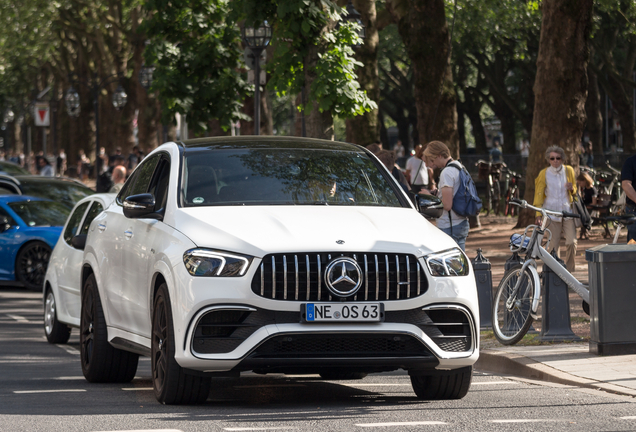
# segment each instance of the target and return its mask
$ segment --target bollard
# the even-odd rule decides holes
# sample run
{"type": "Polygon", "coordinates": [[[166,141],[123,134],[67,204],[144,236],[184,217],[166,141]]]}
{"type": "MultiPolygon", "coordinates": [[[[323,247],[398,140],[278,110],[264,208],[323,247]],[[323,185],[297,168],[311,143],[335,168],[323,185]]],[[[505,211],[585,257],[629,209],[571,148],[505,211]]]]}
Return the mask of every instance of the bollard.
{"type": "MultiPolygon", "coordinates": [[[[548,267],[544,263],[541,277],[543,288],[542,321],[540,341],[574,341],[582,339],[575,335],[571,329],[570,311],[569,302],[569,293],[567,285],[548,267]]],[[[565,267],[564,261],[558,258],[554,249],[551,254],[559,263],[565,267]]]]}
{"type": "Polygon", "coordinates": [[[491,265],[488,259],[482,255],[482,248],[477,248],[477,256],[472,262],[477,288],[480,316],[480,330],[492,329],[492,280],[491,265]]]}

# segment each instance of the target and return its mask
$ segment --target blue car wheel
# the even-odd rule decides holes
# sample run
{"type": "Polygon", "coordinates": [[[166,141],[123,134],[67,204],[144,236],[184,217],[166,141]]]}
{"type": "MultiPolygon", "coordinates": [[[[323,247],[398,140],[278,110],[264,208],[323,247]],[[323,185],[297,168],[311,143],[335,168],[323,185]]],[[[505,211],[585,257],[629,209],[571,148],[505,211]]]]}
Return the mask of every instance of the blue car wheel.
{"type": "Polygon", "coordinates": [[[32,242],[24,246],[19,252],[16,260],[15,271],[17,280],[23,284],[28,289],[32,291],[42,291],[44,280],[51,254],[51,248],[43,242],[32,242]]]}

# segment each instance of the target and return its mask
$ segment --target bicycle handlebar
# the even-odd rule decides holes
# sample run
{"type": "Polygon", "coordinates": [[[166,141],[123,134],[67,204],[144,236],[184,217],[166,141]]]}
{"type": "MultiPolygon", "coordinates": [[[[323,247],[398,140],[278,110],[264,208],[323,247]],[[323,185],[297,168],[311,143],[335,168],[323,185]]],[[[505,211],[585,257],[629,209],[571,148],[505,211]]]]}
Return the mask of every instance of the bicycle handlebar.
{"type": "Polygon", "coordinates": [[[613,167],[611,165],[609,161],[606,161],[606,165],[613,173],[617,174],[621,174],[621,172],[613,167]]]}
{"type": "Polygon", "coordinates": [[[558,212],[537,207],[531,205],[524,200],[513,198],[509,202],[522,208],[529,208],[538,212],[549,215],[566,217],[573,218],[579,218],[582,217],[578,214],[573,213],[562,211],[564,212],[558,212]]]}
{"type": "Polygon", "coordinates": [[[610,216],[603,218],[607,221],[610,221],[617,222],[623,225],[629,225],[635,223],[636,223],[636,216],[630,215],[622,215],[618,216],[610,216]]]}

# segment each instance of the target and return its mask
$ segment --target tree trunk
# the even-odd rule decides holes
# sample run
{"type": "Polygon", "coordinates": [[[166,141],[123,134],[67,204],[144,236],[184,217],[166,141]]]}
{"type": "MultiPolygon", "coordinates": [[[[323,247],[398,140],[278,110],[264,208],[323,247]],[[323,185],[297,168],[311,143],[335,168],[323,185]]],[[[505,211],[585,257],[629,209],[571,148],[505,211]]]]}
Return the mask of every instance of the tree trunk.
{"type": "Polygon", "coordinates": [[[483,103],[477,96],[472,94],[472,92],[464,90],[465,100],[465,112],[471,122],[472,132],[475,141],[476,153],[480,154],[484,154],[488,152],[486,144],[486,133],[482,121],[480,113],[483,103]]]}
{"type": "Polygon", "coordinates": [[[309,49],[304,61],[306,98],[305,102],[307,107],[305,111],[305,120],[307,137],[331,140],[334,140],[334,130],[333,117],[331,111],[327,110],[320,112],[318,102],[308,100],[309,90],[313,82],[317,79],[316,68],[319,53],[321,52],[321,43],[317,45],[312,45],[309,49]]]}
{"type": "MultiPolygon", "coordinates": [[[[576,153],[581,137],[586,118],[584,109],[587,96],[587,68],[589,57],[588,41],[591,28],[593,0],[544,0],[542,4],[542,22],[540,42],[537,64],[537,74],[534,88],[535,98],[535,105],[529,161],[526,182],[525,199],[529,202],[534,202],[535,178],[546,165],[544,153],[548,146],[558,143],[565,151],[569,163],[576,168],[578,164],[576,153]]],[[[518,226],[526,226],[534,219],[534,211],[523,211],[519,218],[518,226]]]]}
{"type": "Polygon", "coordinates": [[[597,77],[590,67],[588,67],[588,95],[585,106],[587,119],[587,128],[589,138],[593,145],[593,150],[595,154],[599,154],[603,152],[603,120],[601,112],[601,103],[597,77]]]}
{"type": "Polygon", "coordinates": [[[445,5],[443,0],[405,0],[406,6],[392,13],[397,15],[398,29],[412,63],[414,78],[414,92],[418,116],[417,126],[420,144],[439,139],[450,147],[453,158],[459,156],[459,144],[457,126],[456,98],[450,62],[450,38],[445,13],[445,5]]]}
{"type": "MultiPolygon", "coordinates": [[[[366,91],[370,99],[379,104],[380,93],[377,58],[378,60],[379,37],[376,22],[376,13],[375,0],[354,0],[353,5],[360,14],[362,22],[365,27],[366,35],[362,45],[356,49],[355,59],[361,62],[365,65],[357,69],[358,81],[362,90],[366,91]]],[[[346,138],[348,142],[359,144],[364,146],[380,140],[380,131],[377,108],[355,117],[346,120],[346,138]]]]}

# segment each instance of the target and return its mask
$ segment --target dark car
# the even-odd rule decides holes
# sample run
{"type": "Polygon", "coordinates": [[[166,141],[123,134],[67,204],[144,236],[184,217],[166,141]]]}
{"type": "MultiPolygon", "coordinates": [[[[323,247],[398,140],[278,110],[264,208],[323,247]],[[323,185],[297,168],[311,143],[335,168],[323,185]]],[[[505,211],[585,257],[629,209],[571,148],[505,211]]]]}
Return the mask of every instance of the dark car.
{"type": "Polygon", "coordinates": [[[0,195],[27,195],[47,199],[58,202],[67,207],[70,211],[78,201],[87,196],[94,194],[96,192],[89,188],[79,181],[67,178],[46,177],[31,175],[20,175],[12,176],[0,174],[0,195]]]}
{"type": "Polygon", "coordinates": [[[4,161],[0,161],[0,174],[5,174],[13,176],[18,175],[30,175],[30,172],[24,168],[12,162],[4,161]]]}
{"type": "Polygon", "coordinates": [[[54,201],[27,196],[6,196],[0,196],[0,281],[5,281],[22,285],[31,290],[42,290],[44,278],[52,250],[60,235],[63,226],[70,211],[66,206],[54,201]]]}

